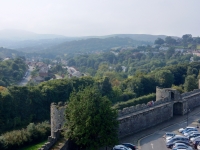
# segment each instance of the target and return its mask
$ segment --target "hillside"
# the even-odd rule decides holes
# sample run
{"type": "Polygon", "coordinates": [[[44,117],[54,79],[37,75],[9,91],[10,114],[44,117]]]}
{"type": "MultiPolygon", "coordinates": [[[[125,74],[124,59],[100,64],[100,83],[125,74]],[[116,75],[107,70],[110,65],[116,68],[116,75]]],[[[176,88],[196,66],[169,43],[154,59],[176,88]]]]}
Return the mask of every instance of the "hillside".
{"type": "MultiPolygon", "coordinates": [[[[128,37],[133,39],[134,40],[142,41],[151,42],[153,43],[157,38],[161,38],[164,39],[168,36],[164,35],[157,35],[143,34],[117,34],[114,36],[120,37],[124,38],[122,37],[128,37]]],[[[180,37],[178,37],[174,36],[170,36],[176,39],[180,37]]]]}
{"type": "Polygon", "coordinates": [[[110,48],[117,47],[128,47],[132,46],[132,47],[145,44],[146,45],[150,44],[149,45],[153,44],[151,42],[139,41],[134,40],[130,38],[108,37],[110,38],[94,38],[78,40],[69,42],[65,42],[61,44],[57,45],[42,51],[39,52],[43,53],[41,52],[49,53],[60,54],[83,53],[99,52],[109,50],[110,48]]]}
{"type": "Polygon", "coordinates": [[[25,56],[25,53],[14,50],[1,47],[0,48],[0,57],[1,59],[8,58],[13,58],[17,56],[25,56]]]}

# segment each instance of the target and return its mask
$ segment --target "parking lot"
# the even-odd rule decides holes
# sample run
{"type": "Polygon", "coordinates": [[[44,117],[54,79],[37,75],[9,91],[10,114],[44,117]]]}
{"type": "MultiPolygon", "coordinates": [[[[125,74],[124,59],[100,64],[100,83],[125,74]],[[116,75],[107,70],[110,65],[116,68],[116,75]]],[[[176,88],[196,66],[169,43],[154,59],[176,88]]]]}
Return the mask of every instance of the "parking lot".
{"type": "MultiPolygon", "coordinates": [[[[186,120],[173,125],[165,128],[154,133],[141,139],[140,142],[140,149],[145,150],[168,150],[171,148],[167,148],[166,144],[166,140],[164,136],[166,132],[172,132],[178,135],[185,136],[177,130],[181,129],[179,128],[185,128],[187,125],[188,123],[188,126],[197,127],[199,118],[199,113],[193,116],[190,116],[187,124],[187,118],[186,120]]],[[[197,129],[200,133],[200,129],[198,128],[197,129]]],[[[194,149],[192,142],[191,145],[193,148],[194,149]]]]}
{"type": "MultiPolygon", "coordinates": [[[[139,150],[169,150],[166,146],[163,136],[165,133],[166,132],[177,132],[179,128],[185,128],[187,125],[186,121],[187,119],[187,115],[182,115],[184,116],[175,116],[171,119],[162,123],[147,129],[134,134],[129,134],[131,135],[121,138],[120,139],[119,143],[131,143],[137,146],[139,150]]],[[[195,120],[196,120],[200,119],[200,106],[199,106],[194,109],[190,111],[189,116],[188,115],[189,121],[188,119],[190,126],[193,122],[193,126],[195,126],[195,120]]]]}

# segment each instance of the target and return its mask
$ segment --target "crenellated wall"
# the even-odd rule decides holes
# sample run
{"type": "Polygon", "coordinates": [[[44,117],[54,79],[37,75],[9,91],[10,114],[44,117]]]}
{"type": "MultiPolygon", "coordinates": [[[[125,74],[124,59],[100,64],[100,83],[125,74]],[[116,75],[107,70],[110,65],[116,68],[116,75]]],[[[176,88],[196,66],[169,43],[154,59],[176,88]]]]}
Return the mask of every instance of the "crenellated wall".
{"type": "Polygon", "coordinates": [[[168,100],[162,100],[158,103],[155,103],[156,105],[147,108],[143,110],[138,111],[124,116],[119,116],[118,121],[119,119],[119,137],[121,137],[125,136],[129,134],[135,133],[142,130],[150,127],[160,123],[169,119],[172,117],[173,117],[173,103],[172,103],[168,100]],[[164,102],[163,104],[160,102],[164,102]]]}
{"type": "MultiPolygon", "coordinates": [[[[181,94],[176,90],[175,89],[167,88],[161,88],[157,87],[156,90],[156,100],[154,101],[154,105],[150,107],[146,104],[141,104],[134,106],[128,107],[118,111],[119,129],[119,137],[123,137],[127,135],[132,134],[153,126],[165,121],[169,120],[171,118],[175,115],[183,115],[187,113],[189,109],[191,110],[200,105],[200,89],[196,89],[193,91],[181,94]]],[[[53,133],[59,129],[63,127],[65,120],[65,115],[64,117],[66,106],[66,104],[60,103],[58,105],[52,102],[51,107],[51,134],[53,137],[53,133]]]]}

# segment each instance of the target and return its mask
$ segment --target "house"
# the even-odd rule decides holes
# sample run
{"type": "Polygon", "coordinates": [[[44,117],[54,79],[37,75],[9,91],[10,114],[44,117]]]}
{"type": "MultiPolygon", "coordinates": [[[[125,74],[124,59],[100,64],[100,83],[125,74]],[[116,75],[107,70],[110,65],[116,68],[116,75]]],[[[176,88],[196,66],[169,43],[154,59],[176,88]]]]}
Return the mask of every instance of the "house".
{"type": "Polygon", "coordinates": [[[48,76],[48,67],[42,67],[39,71],[39,75],[40,77],[44,77],[48,76]]]}
{"type": "Polygon", "coordinates": [[[83,76],[82,73],[78,72],[80,71],[74,71],[76,72],[72,73],[72,76],[76,77],[80,77],[83,76]]]}
{"type": "Polygon", "coordinates": [[[39,76],[38,76],[34,78],[33,77],[32,81],[38,83],[45,81],[44,80],[44,78],[39,76]]]}
{"type": "Polygon", "coordinates": [[[165,51],[169,49],[169,47],[163,47],[163,46],[158,49],[160,50],[165,51]]]}

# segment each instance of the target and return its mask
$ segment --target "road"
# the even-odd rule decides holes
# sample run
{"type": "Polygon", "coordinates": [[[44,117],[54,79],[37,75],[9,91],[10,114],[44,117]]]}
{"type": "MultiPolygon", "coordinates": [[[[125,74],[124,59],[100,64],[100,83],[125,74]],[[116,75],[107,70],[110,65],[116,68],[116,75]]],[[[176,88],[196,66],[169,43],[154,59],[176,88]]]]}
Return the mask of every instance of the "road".
{"type": "MultiPolygon", "coordinates": [[[[180,122],[174,125],[168,127],[164,129],[160,130],[156,132],[151,135],[145,137],[140,140],[140,146],[141,150],[170,150],[166,147],[165,142],[165,138],[164,140],[163,136],[165,133],[166,132],[173,132],[177,134],[179,134],[181,135],[178,131],[179,128],[185,128],[187,126],[187,122],[185,121],[181,121],[183,122],[180,122]]],[[[199,115],[200,113],[199,111],[199,113],[189,117],[189,126],[195,126],[195,128],[197,124],[197,120],[200,119],[199,115]]],[[[198,129],[199,130],[200,132],[200,129],[198,129]]]]}
{"type": "Polygon", "coordinates": [[[27,70],[27,74],[25,78],[23,78],[21,82],[20,81],[18,85],[21,86],[25,86],[28,82],[29,81],[31,80],[31,73],[34,69],[33,68],[35,67],[29,66],[29,69],[27,70]]]}

